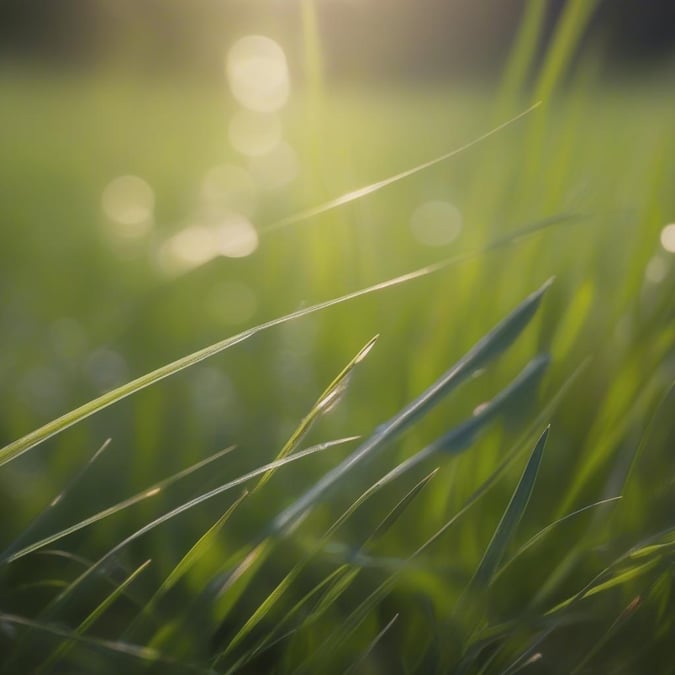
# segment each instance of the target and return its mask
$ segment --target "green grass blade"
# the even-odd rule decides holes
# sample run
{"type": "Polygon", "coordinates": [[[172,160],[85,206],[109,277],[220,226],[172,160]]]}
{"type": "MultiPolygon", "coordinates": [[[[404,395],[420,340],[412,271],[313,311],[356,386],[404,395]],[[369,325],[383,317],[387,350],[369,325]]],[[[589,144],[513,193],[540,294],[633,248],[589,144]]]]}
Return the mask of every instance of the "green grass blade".
{"type": "MultiPolygon", "coordinates": [[[[136,569],[103,600],[77,627],[74,631],[74,634],[80,636],[84,634],[107,610],[126,590],[133,582],[148,566],[152,560],[147,560],[136,569]]],[[[73,640],[66,640],[61,643],[57,650],[40,666],[36,672],[47,672],[57,662],[68,654],[74,645],[73,640]]]]}
{"type": "Polygon", "coordinates": [[[524,544],[505,562],[501,565],[494,575],[493,580],[495,580],[517,559],[554,529],[565,522],[595,508],[619,501],[623,498],[619,496],[600,500],[576,510],[561,518],[557,519],[543,528],[533,536],[524,544]]]}
{"type": "Polygon", "coordinates": [[[261,233],[265,234],[312,218],[321,215],[374,193],[393,184],[450,159],[486,140],[533,112],[542,102],[537,102],[519,114],[489,131],[466,143],[460,147],[406,170],[366,186],[351,191],[317,206],[309,208],[292,215],[283,218],[260,229],[261,233]]]}
{"type": "MultiPolygon", "coordinates": [[[[290,437],[276,457],[276,461],[282,459],[295,450],[303,438],[317,419],[332,409],[339,401],[347,389],[353,370],[360,362],[364,360],[379,338],[379,334],[369,340],[366,344],[332,381],[322,393],[290,437]]],[[[269,480],[274,472],[274,468],[262,475],[252,492],[257,491],[269,480]]]]}
{"type": "Polygon", "coordinates": [[[149,487],[129,498],[122,501],[53,534],[43,538],[18,550],[15,543],[0,555],[0,563],[9,563],[56,542],[78,531],[86,528],[141,502],[154,497],[174,483],[190,475],[200,469],[219,459],[233,450],[235,446],[231,446],[220,451],[201,461],[196,463],[149,487]]]}
{"type": "Polygon", "coordinates": [[[405,407],[390,420],[379,427],[371,437],[335,468],[328,472],[311,488],[280,514],[274,521],[270,529],[272,534],[276,535],[293,530],[320,500],[357,465],[367,458],[371,457],[386,443],[390,441],[416,420],[439,402],[442,397],[446,395],[474,372],[485,365],[509,347],[531,320],[538,308],[543,295],[552,282],[548,281],[543,286],[528,297],[506,318],[484,337],[459,361],[425,391],[405,407]]]}
{"type": "Polygon", "coordinates": [[[79,483],[84,476],[102,454],[110,445],[111,439],[107,439],[102,445],[82,467],[77,472],[63,489],[50,503],[34,520],[34,521],[23,530],[17,539],[8,546],[0,555],[0,564],[5,561],[8,561],[14,553],[22,547],[23,543],[36,528],[45,521],[58,505],[61,504],[77,483],[79,483]]]}
{"type": "Polygon", "coordinates": [[[234,501],[216,521],[198,540],[187,552],[164,580],[160,586],[144,606],[141,613],[126,629],[122,637],[126,638],[132,635],[143,619],[151,616],[161,599],[187,574],[214,543],[224,526],[236,510],[250,493],[245,490],[238,499],[234,501]]]}
{"type": "Polygon", "coordinates": [[[108,392],[53,420],[0,449],[0,466],[9,462],[48,439],[94,414],[141,390],[230,348],[266,330],[324,310],[342,303],[433,274],[486,253],[510,246],[550,226],[576,218],[576,216],[562,215],[538,221],[495,240],[480,248],[439,262],[332,299],[307,307],[260,324],[174,361],[108,392]]]}
{"type": "Polygon", "coordinates": [[[533,490],[549,431],[548,426],[540,437],[529,459],[524,471],[501,520],[470,584],[470,588],[486,588],[490,583],[503,557],[529,502],[533,490]]]}
{"type": "MultiPolygon", "coordinates": [[[[129,658],[134,662],[140,662],[146,665],[160,664],[171,665],[179,665],[172,660],[166,657],[162,653],[155,649],[123,642],[87,637],[78,634],[73,631],[59,626],[37,621],[9,613],[0,612],[0,622],[21,626],[67,640],[72,640],[89,648],[108,655],[108,657],[121,656],[129,658]]],[[[181,662],[180,666],[185,672],[208,673],[206,669],[187,662],[181,662]]]]}

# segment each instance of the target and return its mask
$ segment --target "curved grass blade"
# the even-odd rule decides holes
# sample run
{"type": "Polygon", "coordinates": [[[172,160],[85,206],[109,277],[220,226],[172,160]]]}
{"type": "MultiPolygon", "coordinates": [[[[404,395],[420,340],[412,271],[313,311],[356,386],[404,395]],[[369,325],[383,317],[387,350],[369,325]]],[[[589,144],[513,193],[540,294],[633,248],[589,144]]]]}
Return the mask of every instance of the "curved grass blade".
{"type": "Polygon", "coordinates": [[[74,641],[97,651],[105,653],[108,657],[118,655],[132,658],[133,660],[143,662],[147,665],[155,664],[178,665],[186,672],[192,672],[208,674],[208,670],[196,665],[186,662],[177,663],[166,657],[160,652],[154,649],[120,641],[114,641],[97,638],[85,637],[62,627],[28,619],[24,617],[12,614],[0,612],[0,623],[4,622],[42,632],[61,638],[74,641]]]}
{"type": "MultiPolygon", "coordinates": [[[[151,562],[150,558],[142,564],[135,570],[104,599],[77,627],[74,631],[75,635],[82,636],[107,610],[126,590],[131,583],[146,569],[151,562]]],[[[72,639],[71,639],[62,642],[54,652],[35,672],[38,673],[49,671],[54,664],[65,657],[75,645],[72,639]]]]}
{"type": "Polygon", "coordinates": [[[6,548],[0,555],[0,564],[8,559],[21,547],[23,542],[28,536],[33,531],[43,522],[66,497],[83,477],[96,461],[109,446],[112,439],[107,439],[100,447],[75,474],[68,483],[61,491],[39,515],[20,533],[19,537],[6,548]]]}
{"type": "Polygon", "coordinates": [[[387,422],[380,426],[367,440],[339,465],[325,474],[317,483],[274,519],[269,533],[274,536],[292,531],[322,498],[358,464],[371,457],[386,443],[390,441],[439,402],[446,395],[473,373],[508,348],[532,319],[538,308],[543,295],[553,281],[549,280],[539,289],[526,298],[513,312],[484,337],[461,359],[425,391],[387,422]]]}
{"type": "Polygon", "coordinates": [[[224,456],[233,450],[236,446],[230,446],[191,466],[178,472],[167,478],[147,488],[133,496],[103,510],[77,523],[22,548],[17,551],[15,543],[0,555],[0,564],[12,562],[85,528],[97,523],[134,505],[157,495],[171,485],[224,456]]]}
{"type": "Polygon", "coordinates": [[[182,558],[165,579],[157,590],[143,608],[141,613],[124,631],[123,638],[133,635],[141,620],[152,615],[159,602],[190,570],[212,545],[227,521],[250,493],[245,489],[238,499],[229,506],[226,510],[216,521],[199,539],[182,558]]]}
{"type": "Polygon", "coordinates": [[[494,534],[470,584],[468,589],[486,588],[490,583],[503,557],[530,500],[548,436],[550,427],[547,427],[540,437],[530,457],[523,473],[504,514],[494,534]]]}
{"type": "Polygon", "coordinates": [[[534,535],[513,554],[495,573],[493,577],[493,582],[516,560],[552,530],[567,521],[595,508],[619,501],[623,498],[620,496],[597,501],[574,511],[561,518],[554,521],[542,529],[534,535]]]}
{"type": "MultiPolygon", "coordinates": [[[[353,370],[360,362],[364,360],[379,338],[379,334],[369,340],[366,344],[332,381],[319,397],[308,413],[303,419],[275,458],[277,461],[282,459],[295,450],[303,438],[317,419],[332,409],[339,401],[347,389],[353,370]]],[[[275,469],[271,469],[261,477],[252,492],[260,490],[273,474],[275,469]]]]}
{"type": "Polygon", "coordinates": [[[376,192],[397,182],[447,160],[465,151],[496,134],[534,111],[542,102],[538,101],[516,116],[458,148],[404,171],[361,188],[351,191],[318,206],[309,208],[281,219],[259,229],[262,235],[312,218],[326,213],[376,192]]]}
{"type": "Polygon", "coordinates": [[[48,439],[94,414],[141,390],[204,360],[222,352],[268,329],[324,310],[342,303],[427,276],[482,255],[514,244],[550,226],[577,218],[577,216],[560,215],[541,220],[495,240],[482,247],[416,270],[358,290],[293,312],[260,324],[174,361],[108,392],[53,420],[0,449],[0,466],[9,462],[48,439]]]}

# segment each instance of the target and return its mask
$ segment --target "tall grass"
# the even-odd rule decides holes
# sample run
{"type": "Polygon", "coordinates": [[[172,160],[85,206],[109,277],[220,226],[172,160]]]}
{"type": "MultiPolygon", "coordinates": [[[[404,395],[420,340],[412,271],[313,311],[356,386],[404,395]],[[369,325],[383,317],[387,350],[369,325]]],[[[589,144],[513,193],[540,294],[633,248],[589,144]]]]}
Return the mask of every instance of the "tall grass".
{"type": "Polygon", "coordinates": [[[195,88],[189,102],[155,84],[159,106],[144,113],[124,102],[134,87],[108,82],[49,85],[2,75],[11,125],[0,124],[0,138],[9,151],[0,179],[12,192],[2,207],[8,231],[1,275],[8,296],[0,371],[11,385],[2,390],[0,469],[4,523],[0,559],[0,664],[4,672],[341,672],[362,673],[668,672],[673,624],[673,367],[675,275],[660,233],[675,219],[673,97],[654,86],[622,90],[595,80],[591,63],[572,58],[596,3],[570,1],[545,54],[538,60],[544,3],[530,2],[497,94],[381,91],[374,97],[324,87],[314,3],[304,3],[304,35],[311,92],[286,115],[287,135],[301,143],[310,118],[316,122],[303,159],[317,181],[258,199],[260,250],[244,261],[217,260],[170,279],[153,270],[152,251],[173,226],[159,224],[151,237],[130,247],[101,238],[88,197],[68,203],[59,193],[73,183],[81,194],[95,194],[110,171],[120,172],[119,140],[109,135],[121,120],[143,141],[123,160],[157,186],[158,221],[181,221],[195,175],[222,158],[212,149],[224,105],[217,95],[195,88]],[[464,215],[458,241],[436,249],[415,241],[406,225],[415,206],[432,199],[453,202],[464,215]],[[244,284],[258,299],[247,328],[238,327],[217,291],[225,281],[244,284]],[[49,101],[44,144],[28,144],[29,115],[49,101]],[[75,136],[93,138],[87,157],[78,156],[70,121],[74,99],[83,121],[75,136]],[[194,130],[188,144],[173,131],[187,119],[194,130]],[[108,367],[118,379],[99,380],[108,367]]]}

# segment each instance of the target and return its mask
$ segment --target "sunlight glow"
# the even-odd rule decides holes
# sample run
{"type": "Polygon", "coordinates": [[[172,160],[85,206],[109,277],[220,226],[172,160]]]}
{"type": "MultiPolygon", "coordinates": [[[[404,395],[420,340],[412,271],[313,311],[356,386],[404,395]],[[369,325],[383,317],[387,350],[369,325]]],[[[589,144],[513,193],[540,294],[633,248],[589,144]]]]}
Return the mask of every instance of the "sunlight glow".
{"type": "Polygon", "coordinates": [[[250,173],[241,167],[229,164],[223,164],[211,168],[205,175],[202,181],[200,197],[207,214],[211,215],[234,211],[251,217],[255,210],[257,199],[255,183],[250,173]]]}
{"type": "Polygon", "coordinates": [[[138,176],[124,175],[116,178],[107,184],[102,193],[102,207],[105,214],[113,225],[115,234],[125,238],[136,238],[147,234],[152,227],[155,198],[153,190],[148,183],[138,176]]]}
{"type": "Polygon", "coordinates": [[[260,187],[265,190],[276,190],[287,186],[297,177],[299,170],[299,162],[295,151],[287,142],[281,142],[270,152],[259,157],[251,158],[249,165],[253,178],[260,187]]]}
{"type": "Polygon", "coordinates": [[[259,113],[240,109],[229,122],[228,135],[231,145],[239,152],[244,155],[254,157],[264,155],[272,151],[280,143],[282,136],[281,122],[276,114],[270,113],[259,113]]]}
{"type": "Polygon", "coordinates": [[[656,284],[660,283],[667,277],[668,265],[665,259],[661,255],[656,255],[649,260],[645,270],[645,278],[648,282],[656,284]]]}
{"type": "Polygon", "coordinates": [[[284,52],[278,43],[271,39],[260,35],[249,35],[238,40],[230,49],[227,56],[226,65],[227,76],[232,93],[237,101],[244,107],[250,110],[260,112],[275,112],[286,104],[290,91],[288,67],[284,52]]]}
{"type": "Polygon", "coordinates": [[[662,230],[660,236],[660,241],[662,246],[667,252],[671,253],[675,253],[675,223],[672,223],[665,226],[662,230]]]}
{"type": "Polygon", "coordinates": [[[219,256],[234,258],[245,257],[253,253],[258,247],[258,236],[254,227],[247,218],[239,214],[230,213],[214,224],[208,225],[199,223],[191,225],[183,229],[166,241],[159,250],[158,261],[160,268],[170,275],[181,273],[204,264],[219,256]]]}
{"type": "Polygon", "coordinates": [[[447,202],[438,200],[434,200],[423,203],[415,210],[410,221],[410,227],[414,236],[420,243],[430,246],[440,246],[449,244],[459,236],[462,226],[462,217],[460,211],[453,205],[447,202]]]}

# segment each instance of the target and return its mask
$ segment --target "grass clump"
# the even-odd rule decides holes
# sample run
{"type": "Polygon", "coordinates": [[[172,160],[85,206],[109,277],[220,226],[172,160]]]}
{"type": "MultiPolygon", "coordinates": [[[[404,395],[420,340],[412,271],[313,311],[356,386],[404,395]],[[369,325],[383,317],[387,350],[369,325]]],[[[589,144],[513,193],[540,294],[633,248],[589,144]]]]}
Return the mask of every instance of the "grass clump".
{"type": "MultiPolygon", "coordinates": [[[[1,273],[8,295],[1,373],[18,385],[1,393],[0,499],[5,513],[0,562],[0,664],[5,672],[336,672],[365,673],[666,672],[670,666],[675,530],[673,519],[673,271],[667,224],[674,219],[672,97],[656,88],[597,86],[587,61],[570,70],[575,47],[596,3],[570,1],[534,79],[535,104],[524,103],[543,25],[540,2],[530,4],[497,94],[381,91],[377,96],[322,90],[316,40],[306,43],[315,67],[308,104],[334,132],[310,148],[312,167],[338,198],[291,188],[258,199],[260,249],[244,260],[216,259],[175,275],[152,262],[182,226],[159,228],[145,239],[112,243],[90,225],[98,218],[84,199],[54,200],[54,175],[69,175],[87,195],[106,181],[79,156],[62,152],[75,99],[96,167],[115,166],[115,142],[84,124],[125,89],[116,81],[70,83],[67,101],[26,78],[3,77],[8,114],[18,121],[45,96],[53,113],[42,141],[63,159],[58,168],[36,161],[33,145],[6,138],[14,160],[0,168],[0,183],[17,187],[2,218],[34,228],[45,244],[31,249],[22,234],[8,234],[1,273]],[[435,247],[414,237],[407,223],[421,203],[453,204],[462,215],[460,238],[435,247]],[[90,281],[73,288],[47,274],[56,264],[80,268],[90,281]],[[410,144],[391,142],[411,127],[417,131],[410,144]],[[25,339],[34,323],[47,326],[38,339],[25,339]]],[[[156,83],[154,91],[165,116],[118,109],[100,124],[160,128],[146,139],[133,168],[155,184],[166,222],[177,220],[196,174],[214,163],[212,142],[223,102],[211,91],[194,92],[201,104],[188,110],[182,97],[156,83]],[[161,150],[184,115],[200,133],[161,150]],[[166,158],[183,152],[186,164],[167,169],[166,158]]],[[[302,138],[302,100],[285,120],[290,138],[302,138]]],[[[313,8],[305,3],[305,25],[311,30],[313,8]]]]}

